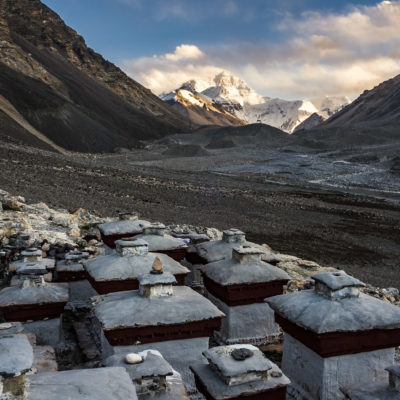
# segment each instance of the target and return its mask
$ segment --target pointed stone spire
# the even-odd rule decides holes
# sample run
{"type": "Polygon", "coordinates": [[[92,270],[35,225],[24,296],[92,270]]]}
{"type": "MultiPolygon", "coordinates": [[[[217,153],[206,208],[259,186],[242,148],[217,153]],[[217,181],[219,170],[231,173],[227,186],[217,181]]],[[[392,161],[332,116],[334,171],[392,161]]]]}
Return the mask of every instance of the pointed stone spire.
{"type": "Polygon", "coordinates": [[[162,274],[163,272],[163,266],[162,262],[159,257],[156,257],[153,263],[152,267],[151,274],[162,274]]]}

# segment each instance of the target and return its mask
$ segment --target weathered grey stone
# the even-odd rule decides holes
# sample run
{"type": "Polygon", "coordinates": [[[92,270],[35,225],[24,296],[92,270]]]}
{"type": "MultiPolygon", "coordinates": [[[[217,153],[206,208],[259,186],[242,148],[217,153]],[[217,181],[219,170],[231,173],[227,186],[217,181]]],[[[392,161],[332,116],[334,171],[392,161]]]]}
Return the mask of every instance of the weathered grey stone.
{"type": "Polygon", "coordinates": [[[36,335],[36,341],[37,345],[45,346],[49,346],[56,347],[60,343],[61,337],[61,319],[59,318],[37,321],[23,323],[24,332],[30,332],[36,335]]]}
{"type": "Polygon", "coordinates": [[[109,255],[95,258],[84,262],[85,268],[92,278],[97,281],[118,280],[136,279],[140,276],[148,273],[151,269],[156,257],[157,257],[162,261],[164,271],[174,275],[179,274],[185,274],[189,272],[189,270],[171,258],[164,254],[158,253],[150,253],[142,255],[127,257],[122,257],[115,252],[109,255]]]}
{"type": "Polygon", "coordinates": [[[32,375],[27,378],[28,383],[28,387],[26,395],[27,400],[98,400],[102,399],[113,400],[137,400],[136,390],[129,376],[124,368],[116,368],[103,368],[65,371],[59,372],[49,372],[32,375]]]}
{"type": "Polygon", "coordinates": [[[378,383],[366,383],[362,385],[348,388],[342,390],[345,396],[344,399],[349,400],[399,400],[400,396],[399,392],[391,388],[384,382],[380,382],[378,383]]]}
{"type": "Polygon", "coordinates": [[[65,259],[67,263],[74,263],[80,260],[86,259],[89,258],[89,253],[87,252],[76,251],[72,251],[70,252],[65,254],[65,259]]]}
{"type": "Polygon", "coordinates": [[[120,221],[115,221],[102,224],[98,226],[99,230],[105,235],[126,234],[128,235],[143,232],[143,229],[151,224],[149,221],[141,220],[118,220],[120,221]]]}
{"type": "Polygon", "coordinates": [[[8,336],[14,334],[22,333],[24,329],[22,323],[18,322],[7,322],[5,323],[1,323],[0,326],[0,337],[4,336],[8,336]]]}
{"type": "Polygon", "coordinates": [[[223,286],[227,286],[237,284],[245,284],[269,282],[276,280],[289,280],[290,278],[288,274],[279,268],[266,263],[260,260],[261,253],[258,249],[249,247],[249,248],[238,247],[233,249],[233,255],[230,259],[226,259],[208,264],[203,267],[203,273],[215,282],[223,286]],[[257,254],[258,258],[242,258],[238,260],[239,257],[235,255],[235,252],[245,256],[257,254]]]}
{"type": "MultiPolygon", "coordinates": [[[[156,350],[161,353],[167,362],[181,375],[189,395],[197,393],[192,372],[190,371],[189,366],[193,364],[206,361],[202,353],[209,348],[209,337],[201,337],[199,338],[186,339],[151,343],[151,345],[147,344],[128,346],[122,346],[114,347],[115,354],[124,355],[129,352],[135,352],[140,353],[146,351],[151,347],[152,351],[156,350]]],[[[168,376],[167,381],[171,378],[173,384],[174,392],[178,393],[182,396],[186,395],[186,392],[182,393],[183,389],[180,383],[180,377],[175,374],[172,377],[168,376]]],[[[160,396],[160,400],[175,400],[174,397],[166,396],[160,396]]],[[[180,399],[178,396],[176,399],[180,399]]]]}
{"type": "Polygon", "coordinates": [[[40,263],[29,262],[23,265],[22,265],[17,268],[16,273],[19,275],[44,275],[48,273],[47,269],[44,265],[40,263]]]}
{"type": "MultiPolygon", "coordinates": [[[[227,385],[221,381],[210,366],[205,364],[196,364],[191,366],[191,368],[199,378],[214,400],[227,400],[235,398],[241,398],[242,395],[244,399],[250,395],[260,395],[269,391],[283,387],[287,387],[290,383],[289,379],[284,375],[277,377],[270,375],[268,379],[261,379],[257,381],[253,381],[249,383],[245,383],[237,385],[227,385]]],[[[280,369],[274,364],[271,370],[272,371],[280,372],[280,369]]]]}
{"type": "Polygon", "coordinates": [[[353,400],[396,400],[400,399],[400,365],[395,365],[385,369],[389,372],[389,384],[383,382],[373,383],[369,383],[361,385],[357,385],[350,387],[341,389],[344,394],[346,395],[346,399],[353,400]]]}
{"type": "Polygon", "coordinates": [[[174,275],[171,274],[167,272],[165,272],[161,274],[153,274],[149,273],[141,276],[138,278],[140,286],[168,285],[171,285],[176,283],[176,279],[175,279],[174,275]]]}
{"type": "Polygon", "coordinates": [[[154,226],[152,225],[144,229],[144,233],[136,236],[139,239],[146,241],[149,245],[149,251],[154,251],[154,252],[171,250],[187,248],[187,244],[181,240],[174,237],[165,233],[166,229],[164,225],[160,224],[160,226],[154,226]]]}
{"type": "Polygon", "coordinates": [[[109,357],[105,360],[104,365],[110,367],[125,367],[131,379],[139,384],[142,379],[153,377],[166,377],[173,374],[173,370],[169,363],[164,359],[158,351],[154,350],[147,350],[136,353],[143,361],[143,362],[133,365],[127,365],[125,362],[125,358],[123,354],[115,354],[109,357]]]}
{"type": "Polygon", "coordinates": [[[144,240],[140,239],[126,239],[122,240],[117,240],[115,243],[116,247],[116,251],[120,256],[124,257],[135,256],[139,256],[148,254],[149,249],[148,242],[144,240]]]}
{"type": "Polygon", "coordinates": [[[386,367],[393,364],[394,356],[394,348],[373,351],[365,353],[353,354],[325,358],[321,357],[290,335],[285,333],[282,366],[283,371],[291,381],[291,386],[288,390],[289,395],[288,399],[304,400],[312,400],[316,399],[325,400],[341,400],[345,397],[339,388],[360,384],[365,384],[375,382],[387,382],[388,374],[385,370],[386,367]]]}
{"type": "Polygon", "coordinates": [[[243,305],[230,307],[222,301],[209,293],[208,292],[207,297],[214,304],[227,316],[222,319],[220,331],[214,333],[215,338],[219,344],[251,343],[257,345],[262,345],[277,342],[282,337],[282,332],[278,324],[275,322],[274,313],[270,306],[265,303],[256,303],[248,305],[243,305]]]}
{"type": "Polygon", "coordinates": [[[232,255],[232,251],[234,247],[243,246],[248,246],[256,248],[264,252],[267,252],[267,250],[261,246],[254,243],[249,242],[245,240],[245,235],[243,232],[233,229],[224,231],[222,240],[216,240],[197,244],[195,247],[199,256],[203,258],[208,263],[209,263],[225,259],[230,259],[232,255]]]}
{"type": "Polygon", "coordinates": [[[37,373],[53,371],[57,371],[58,369],[55,352],[53,347],[49,346],[33,346],[34,358],[33,367],[37,373]]]}
{"type": "Polygon", "coordinates": [[[149,298],[160,296],[173,296],[173,287],[172,285],[176,283],[176,279],[173,275],[168,273],[161,270],[161,273],[150,273],[139,277],[139,292],[141,296],[149,298]]]}
{"type": "Polygon", "coordinates": [[[16,272],[18,269],[33,263],[36,265],[40,266],[42,268],[47,268],[45,269],[50,270],[54,269],[55,265],[55,261],[54,259],[46,258],[40,259],[42,260],[31,262],[27,262],[22,260],[16,261],[10,264],[9,268],[10,272],[16,272]]]}
{"type": "Polygon", "coordinates": [[[238,385],[264,379],[268,379],[268,372],[273,368],[273,363],[265,357],[263,353],[259,349],[254,346],[246,344],[241,344],[239,345],[235,345],[215,347],[208,350],[203,353],[207,359],[211,368],[215,371],[222,381],[228,385],[238,385]],[[233,357],[233,353],[239,350],[246,351],[250,351],[254,354],[248,358],[238,361],[233,357]]]}
{"type": "Polygon", "coordinates": [[[60,261],[57,263],[56,270],[58,272],[79,272],[84,271],[84,267],[82,263],[76,263],[78,262],[72,263],[71,263],[64,261],[60,261]]]}
{"type": "Polygon", "coordinates": [[[337,290],[342,289],[348,287],[363,287],[366,285],[357,279],[347,274],[343,271],[339,271],[335,272],[327,272],[316,274],[311,277],[317,282],[321,282],[331,290],[337,290]]]}
{"type": "Polygon", "coordinates": [[[33,349],[25,334],[14,334],[12,335],[0,337],[0,376],[7,378],[23,375],[31,369],[33,364],[33,349]]]}
{"type": "Polygon", "coordinates": [[[31,248],[24,250],[20,253],[23,258],[24,263],[25,262],[40,261],[42,258],[42,251],[39,249],[34,248],[31,248]]]}
{"type": "Polygon", "coordinates": [[[48,283],[40,287],[30,287],[22,288],[18,286],[9,287],[5,288],[0,291],[0,303],[1,307],[14,305],[33,304],[43,304],[50,303],[67,302],[69,297],[67,284],[57,283],[58,284],[48,283]]]}
{"type": "Polygon", "coordinates": [[[319,294],[312,290],[307,290],[300,292],[272,297],[265,300],[273,310],[296,324],[313,331],[317,333],[321,333],[343,331],[359,331],[378,328],[381,329],[387,329],[400,328],[400,308],[367,295],[361,293],[358,297],[345,298],[341,300],[331,300],[319,294]]]}
{"type": "Polygon", "coordinates": [[[94,304],[94,310],[97,317],[105,330],[110,330],[118,328],[177,324],[204,320],[217,317],[221,319],[225,315],[220,311],[208,300],[191,289],[183,286],[173,287],[173,296],[155,297],[150,299],[142,297],[138,291],[117,292],[93,298],[94,304]],[[118,313],[114,311],[118,309],[118,313]]]}

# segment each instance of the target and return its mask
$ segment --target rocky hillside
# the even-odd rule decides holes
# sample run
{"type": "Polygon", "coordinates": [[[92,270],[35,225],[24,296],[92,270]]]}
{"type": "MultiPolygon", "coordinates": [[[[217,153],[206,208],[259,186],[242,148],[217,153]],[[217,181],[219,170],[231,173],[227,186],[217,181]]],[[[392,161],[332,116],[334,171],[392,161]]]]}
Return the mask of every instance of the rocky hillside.
{"type": "Polygon", "coordinates": [[[301,123],[295,128],[294,133],[303,130],[308,130],[313,128],[323,123],[326,119],[318,113],[314,113],[311,115],[305,120],[301,123]]]}
{"type": "Polygon", "coordinates": [[[356,126],[365,127],[391,125],[398,125],[400,122],[400,74],[395,77],[382,83],[370,91],[365,91],[359,98],[329,119],[324,125],[326,127],[356,126]]]}
{"type": "Polygon", "coordinates": [[[190,129],[188,121],[147,89],[125,75],[121,70],[87,47],[83,38],[65,24],[59,16],[38,0],[0,0],[0,134],[10,136],[42,148],[57,150],[61,147],[68,150],[97,152],[112,151],[117,147],[128,147],[135,146],[139,140],[153,139],[172,133],[190,129]]]}

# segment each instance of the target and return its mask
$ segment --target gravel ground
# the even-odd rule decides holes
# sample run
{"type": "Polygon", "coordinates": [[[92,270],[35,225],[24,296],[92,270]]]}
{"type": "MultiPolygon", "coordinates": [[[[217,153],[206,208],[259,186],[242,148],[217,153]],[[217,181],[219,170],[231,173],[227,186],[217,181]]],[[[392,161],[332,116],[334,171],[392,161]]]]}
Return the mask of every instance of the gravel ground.
{"type": "Polygon", "coordinates": [[[81,206],[103,216],[112,216],[121,210],[137,210],[145,219],[160,220],[166,223],[189,224],[220,228],[237,227],[247,232],[250,239],[260,243],[266,243],[276,250],[318,262],[322,265],[342,268],[369,283],[382,287],[400,287],[400,206],[398,202],[350,194],[317,186],[301,187],[261,182],[251,175],[231,176],[217,175],[206,171],[200,172],[170,171],[155,167],[124,164],[122,156],[115,157],[115,165],[107,167],[100,156],[96,161],[90,157],[73,156],[67,157],[2,142],[0,146],[0,187],[15,195],[22,195],[30,202],[44,201],[53,207],[65,208],[71,211],[81,206]]]}

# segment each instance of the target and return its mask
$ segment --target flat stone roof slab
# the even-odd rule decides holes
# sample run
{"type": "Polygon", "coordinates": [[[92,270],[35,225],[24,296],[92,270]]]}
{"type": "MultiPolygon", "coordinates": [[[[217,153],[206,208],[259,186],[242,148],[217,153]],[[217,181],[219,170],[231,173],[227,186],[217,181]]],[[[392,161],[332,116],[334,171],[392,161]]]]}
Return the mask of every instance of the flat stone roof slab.
{"type": "Polygon", "coordinates": [[[62,262],[58,262],[56,267],[56,271],[61,272],[77,272],[84,271],[84,269],[83,264],[78,262],[73,264],[68,264],[64,261],[60,261],[62,262]]]}
{"type": "Polygon", "coordinates": [[[176,283],[177,282],[174,276],[175,275],[173,275],[167,272],[165,272],[161,274],[153,274],[149,273],[141,276],[138,278],[140,283],[140,285],[146,286],[163,285],[171,285],[176,283]]]}
{"type": "Polygon", "coordinates": [[[102,233],[107,236],[109,235],[122,234],[129,234],[133,233],[142,232],[144,228],[151,225],[150,221],[142,220],[117,220],[109,223],[101,224],[98,227],[101,232],[102,233]]]}
{"type": "Polygon", "coordinates": [[[0,307],[4,307],[16,305],[39,304],[58,303],[67,302],[69,298],[68,284],[64,283],[47,283],[41,287],[32,287],[22,288],[18,286],[14,286],[5,288],[0,291],[0,307]]]}
{"type": "Polygon", "coordinates": [[[336,300],[330,300],[318,294],[313,290],[300,291],[300,292],[272,297],[265,300],[276,313],[297,325],[310,330],[318,334],[332,332],[362,331],[376,329],[396,329],[400,328],[400,308],[365,294],[361,293],[359,297],[347,298],[336,300]]]}
{"type": "Polygon", "coordinates": [[[213,318],[223,318],[225,315],[207,299],[190,288],[183,286],[174,286],[172,296],[146,298],[141,296],[138,291],[132,291],[118,292],[92,298],[94,305],[94,310],[97,317],[105,330],[110,330],[123,328],[140,327],[160,325],[172,325],[205,320],[213,318]]]}
{"type": "Polygon", "coordinates": [[[139,276],[147,274],[151,269],[156,257],[158,257],[162,262],[164,271],[174,275],[181,274],[186,274],[190,271],[185,267],[165,254],[159,253],[149,253],[146,255],[139,256],[123,257],[116,253],[114,253],[109,255],[96,258],[86,261],[84,264],[87,271],[94,280],[99,281],[120,280],[137,279],[139,276]]]}
{"type": "Polygon", "coordinates": [[[264,355],[256,346],[245,344],[239,344],[235,345],[215,347],[208,350],[203,353],[211,365],[215,365],[224,377],[234,377],[253,372],[265,372],[271,369],[274,364],[264,356],[264,355]],[[231,354],[236,349],[243,349],[241,348],[247,349],[253,352],[252,356],[242,361],[238,361],[233,358],[231,354]]]}
{"type": "Polygon", "coordinates": [[[312,277],[315,281],[320,282],[327,286],[330,290],[339,290],[348,287],[362,287],[366,285],[357,279],[347,274],[343,271],[338,271],[336,272],[326,272],[314,275],[312,277]]]}
{"type": "Polygon", "coordinates": [[[279,268],[266,263],[262,261],[255,263],[241,263],[233,258],[232,258],[207,264],[203,269],[204,274],[215,282],[223,286],[239,284],[246,284],[268,282],[279,280],[290,280],[289,276],[286,272],[279,268]]]}
{"type": "MultiPolygon", "coordinates": [[[[276,378],[270,377],[266,380],[261,380],[233,386],[226,385],[210,367],[208,364],[197,364],[190,367],[191,369],[201,382],[204,387],[214,400],[223,400],[236,399],[241,397],[242,395],[244,400],[247,396],[261,394],[267,391],[282,389],[284,391],[291,381],[283,374],[279,377],[276,378]]],[[[274,366],[272,370],[277,372],[281,372],[277,366],[274,366]]]]}
{"type": "Polygon", "coordinates": [[[268,253],[266,249],[259,245],[251,242],[245,241],[243,243],[233,242],[227,242],[223,240],[216,240],[202,243],[195,245],[199,256],[206,260],[208,264],[209,263],[226,259],[230,259],[232,256],[232,249],[236,247],[240,244],[242,246],[247,246],[254,247],[260,250],[264,253],[268,253]]]}
{"type": "Polygon", "coordinates": [[[30,375],[27,379],[29,384],[27,392],[27,400],[127,400],[137,400],[135,387],[125,369],[116,367],[114,368],[102,368],[41,373],[36,375],[30,375]]]}
{"type": "Polygon", "coordinates": [[[105,360],[104,365],[108,367],[124,367],[127,371],[132,380],[139,380],[145,378],[159,376],[173,376],[173,370],[171,366],[161,355],[157,350],[148,350],[137,353],[143,358],[143,362],[138,364],[127,364],[125,361],[125,354],[115,354],[109,357],[105,360]]]}
{"type": "Polygon", "coordinates": [[[12,334],[14,335],[0,337],[0,376],[7,377],[11,377],[18,376],[28,371],[32,368],[33,360],[33,350],[31,345],[28,340],[27,336],[23,334],[12,334]]]}
{"type": "Polygon", "coordinates": [[[39,261],[26,262],[22,260],[14,261],[16,262],[11,263],[9,268],[10,272],[14,272],[20,267],[25,266],[25,265],[34,263],[42,266],[47,269],[54,269],[55,265],[55,260],[50,258],[45,258],[39,261]]]}
{"type": "Polygon", "coordinates": [[[187,244],[183,242],[183,241],[166,234],[161,236],[162,235],[148,234],[142,234],[135,236],[139,239],[143,240],[147,242],[149,246],[149,251],[165,251],[178,249],[187,248],[187,244]]]}

